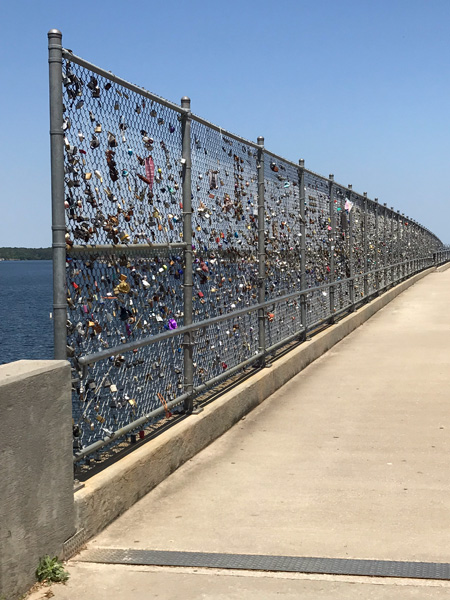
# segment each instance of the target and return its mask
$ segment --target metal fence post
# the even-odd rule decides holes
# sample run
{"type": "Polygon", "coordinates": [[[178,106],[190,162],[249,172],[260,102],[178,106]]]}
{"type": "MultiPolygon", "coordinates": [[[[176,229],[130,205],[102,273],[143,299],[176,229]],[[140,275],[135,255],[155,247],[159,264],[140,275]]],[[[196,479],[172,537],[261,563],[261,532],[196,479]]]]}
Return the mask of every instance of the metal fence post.
{"type": "Polygon", "coordinates": [[[399,279],[401,280],[403,276],[403,239],[402,222],[401,213],[398,213],[398,251],[399,273],[399,279]]]}
{"type": "Polygon", "coordinates": [[[426,265],[425,253],[423,247],[423,237],[424,237],[422,228],[420,224],[418,224],[418,239],[417,243],[418,243],[419,265],[419,269],[422,270],[426,265]]]}
{"type": "MultiPolygon", "coordinates": [[[[191,325],[193,320],[193,305],[192,301],[193,291],[192,250],[192,218],[191,163],[191,125],[190,98],[185,96],[181,100],[181,106],[185,111],[182,116],[182,192],[183,214],[183,242],[185,243],[184,256],[185,261],[183,285],[183,299],[184,325],[191,325]]],[[[189,332],[183,335],[184,359],[184,391],[188,396],[184,404],[185,411],[189,414],[193,409],[193,333],[189,332]]]]}
{"type": "Polygon", "coordinates": [[[415,222],[415,235],[416,257],[416,268],[418,272],[421,270],[421,248],[420,243],[421,233],[420,224],[417,222],[415,222]]]}
{"type": "Polygon", "coordinates": [[[410,220],[408,222],[410,240],[411,254],[411,272],[413,275],[416,271],[416,255],[415,232],[415,222],[410,220]]]}
{"type": "MultiPolygon", "coordinates": [[[[265,303],[265,238],[264,227],[265,223],[264,206],[264,137],[260,135],[257,139],[258,148],[257,157],[258,185],[258,245],[257,249],[258,261],[258,304],[265,303]]],[[[258,340],[259,346],[258,351],[263,354],[261,366],[265,366],[266,336],[265,327],[266,319],[264,307],[258,310],[258,340]]]]}
{"type": "Polygon", "coordinates": [[[408,249],[406,236],[405,223],[405,213],[402,213],[402,218],[400,223],[402,231],[402,243],[401,247],[402,251],[402,279],[406,278],[408,271],[408,249]]]}
{"type": "Polygon", "coordinates": [[[387,203],[383,203],[384,211],[384,216],[383,239],[383,290],[387,287],[388,282],[387,269],[387,214],[388,216],[387,207],[387,203]]]}
{"type": "Polygon", "coordinates": [[[379,213],[378,198],[374,198],[375,206],[374,205],[375,217],[375,232],[374,249],[374,253],[375,261],[374,259],[375,275],[375,282],[376,292],[378,296],[380,285],[380,271],[378,270],[379,262],[378,257],[379,245],[378,241],[379,217],[379,213]]]}
{"type": "Polygon", "coordinates": [[[404,224],[403,222],[404,229],[405,243],[406,263],[405,268],[406,272],[406,276],[409,276],[411,267],[410,258],[410,237],[409,218],[406,214],[404,217],[404,224]]]}
{"type": "Polygon", "coordinates": [[[406,265],[406,275],[409,276],[412,270],[411,246],[410,229],[409,215],[406,215],[406,221],[404,221],[405,233],[405,243],[407,260],[406,265]]]}
{"type": "Polygon", "coordinates": [[[391,277],[391,283],[393,286],[395,279],[395,269],[394,265],[396,261],[396,248],[394,236],[394,232],[395,226],[394,227],[395,220],[395,216],[394,209],[395,208],[391,207],[390,219],[391,225],[391,232],[390,255],[391,277]]]}
{"type": "Polygon", "coordinates": [[[416,272],[420,272],[420,243],[419,245],[420,233],[419,225],[415,220],[414,225],[414,233],[415,255],[416,258],[415,263],[415,268],[416,272]]]}
{"type": "MultiPolygon", "coordinates": [[[[349,286],[350,310],[352,313],[355,309],[355,297],[354,276],[355,272],[354,268],[353,245],[353,232],[354,216],[354,212],[352,208],[350,208],[349,213],[349,219],[348,242],[348,254],[349,268],[348,270],[350,279],[349,286]]],[[[349,200],[351,203],[352,195],[352,184],[348,184],[349,196],[349,200]]]]}
{"type": "Polygon", "coordinates": [[[330,258],[329,262],[330,272],[329,280],[330,284],[329,291],[330,323],[334,323],[335,303],[335,289],[334,285],[335,279],[335,262],[334,258],[335,244],[336,218],[334,204],[334,194],[335,192],[334,175],[330,173],[329,178],[329,204],[330,218],[329,243],[329,248],[330,258]]]}
{"type": "Polygon", "coordinates": [[[398,279],[400,280],[403,276],[403,250],[402,246],[403,240],[402,241],[401,213],[397,213],[397,251],[398,273],[398,279]]]}
{"type": "Polygon", "coordinates": [[[421,242],[420,244],[421,236],[421,227],[419,223],[416,223],[416,237],[417,259],[417,269],[419,272],[422,268],[422,259],[421,242]]]}
{"type": "Polygon", "coordinates": [[[416,255],[415,232],[415,225],[414,221],[409,220],[408,223],[410,240],[411,256],[411,273],[414,274],[416,270],[416,255]]]}
{"type": "Polygon", "coordinates": [[[427,259],[428,251],[425,250],[424,246],[425,232],[421,225],[419,225],[419,237],[418,241],[419,249],[419,258],[420,256],[419,262],[420,268],[423,269],[428,266],[428,261],[427,259]]]}
{"type": "Polygon", "coordinates": [[[368,274],[367,276],[368,268],[368,209],[367,192],[363,192],[364,200],[364,217],[363,221],[364,225],[364,243],[363,245],[364,253],[364,300],[367,301],[368,293],[368,274]]]}
{"type": "Polygon", "coordinates": [[[396,266],[395,267],[395,281],[397,281],[399,277],[399,268],[400,270],[399,264],[400,260],[399,243],[399,232],[398,217],[398,213],[394,212],[392,216],[392,228],[393,250],[393,262],[396,266]]]}
{"type": "Polygon", "coordinates": [[[50,105],[50,130],[51,166],[52,225],[53,273],[53,315],[54,337],[54,358],[66,360],[67,332],[66,261],[64,187],[64,144],[63,117],[62,68],[62,33],[56,29],[51,29],[48,33],[49,91],[50,105]]]}
{"type": "Polygon", "coordinates": [[[420,270],[420,255],[419,234],[420,230],[419,229],[419,225],[417,221],[414,221],[414,230],[413,228],[414,236],[415,260],[415,272],[419,272],[420,270]]]}
{"type": "Polygon", "coordinates": [[[303,292],[300,297],[300,305],[301,323],[303,327],[302,339],[305,340],[307,335],[306,296],[304,292],[306,288],[306,229],[305,206],[305,184],[304,163],[304,159],[299,159],[299,190],[300,212],[300,276],[300,288],[303,292]]]}

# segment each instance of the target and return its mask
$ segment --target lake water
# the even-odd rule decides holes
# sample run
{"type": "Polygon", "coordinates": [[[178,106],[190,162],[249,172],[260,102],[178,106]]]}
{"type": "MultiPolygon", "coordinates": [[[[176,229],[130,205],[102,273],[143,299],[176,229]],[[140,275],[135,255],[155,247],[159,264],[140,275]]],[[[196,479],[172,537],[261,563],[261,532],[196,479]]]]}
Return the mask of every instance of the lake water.
{"type": "Polygon", "coordinates": [[[49,316],[52,311],[52,261],[0,261],[0,364],[23,359],[53,359],[53,323],[49,316]]]}

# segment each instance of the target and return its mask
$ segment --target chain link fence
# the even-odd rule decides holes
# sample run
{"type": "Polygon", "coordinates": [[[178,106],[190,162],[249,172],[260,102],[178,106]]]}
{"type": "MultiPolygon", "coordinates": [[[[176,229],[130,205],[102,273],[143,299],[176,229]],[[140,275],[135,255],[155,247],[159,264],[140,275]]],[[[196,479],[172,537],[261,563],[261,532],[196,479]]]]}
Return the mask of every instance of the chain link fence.
{"type": "Polygon", "coordinates": [[[252,365],[262,367],[273,352],[289,342],[303,340],[315,329],[331,322],[408,276],[449,258],[437,237],[414,221],[334,181],[334,176],[323,177],[266,150],[262,137],[254,144],[193,115],[187,98],[180,107],[93,65],[61,47],[61,34],[49,33],[55,310],[55,357],[71,359],[73,370],[73,422],[75,462],[85,461],[128,439],[144,438],[154,425],[178,412],[191,412],[199,395],[252,365]]]}

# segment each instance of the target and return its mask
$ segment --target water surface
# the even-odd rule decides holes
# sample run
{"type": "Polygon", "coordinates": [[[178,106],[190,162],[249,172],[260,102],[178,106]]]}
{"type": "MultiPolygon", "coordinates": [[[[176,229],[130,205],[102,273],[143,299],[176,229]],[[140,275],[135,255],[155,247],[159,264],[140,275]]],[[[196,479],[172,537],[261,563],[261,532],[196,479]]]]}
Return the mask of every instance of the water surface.
{"type": "Polygon", "coordinates": [[[49,316],[52,310],[52,261],[0,261],[0,364],[23,359],[53,359],[53,323],[49,316]]]}

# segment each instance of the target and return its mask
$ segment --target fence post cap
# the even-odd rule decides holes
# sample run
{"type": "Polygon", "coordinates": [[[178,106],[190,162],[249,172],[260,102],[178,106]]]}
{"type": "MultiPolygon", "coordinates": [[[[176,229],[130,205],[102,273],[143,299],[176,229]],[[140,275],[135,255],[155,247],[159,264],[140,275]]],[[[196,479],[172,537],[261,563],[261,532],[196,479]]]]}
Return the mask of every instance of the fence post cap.
{"type": "Polygon", "coordinates": [[[62,32],[59,30],[55,28],[54,29],[50,29],[48,32],[48,36],[57,36],[62,37],[62,32]]]}
{"type": "Polygon", "coordinates": [[[261,146],[265,145],[264,144],[264,137],[262,136],[258,136],[257,140],[257,144],[261,146]]]}

